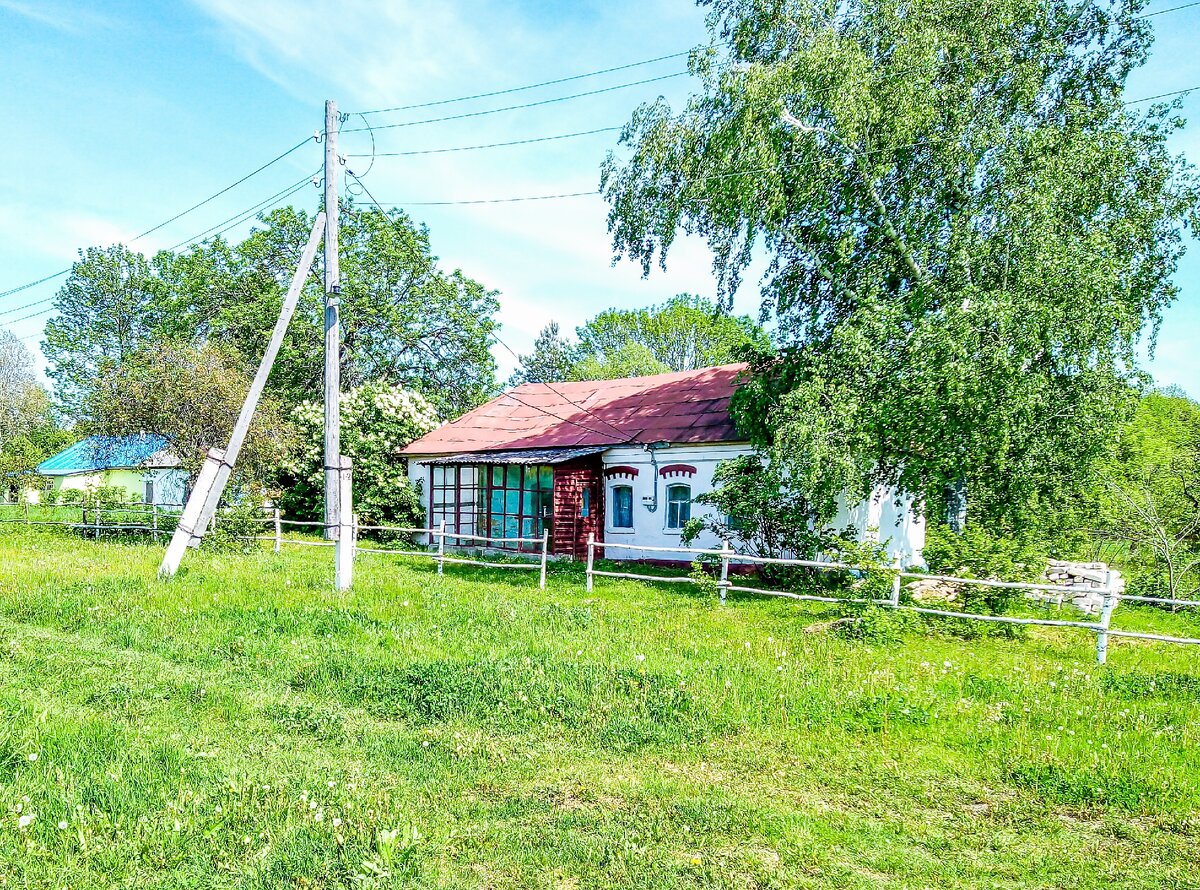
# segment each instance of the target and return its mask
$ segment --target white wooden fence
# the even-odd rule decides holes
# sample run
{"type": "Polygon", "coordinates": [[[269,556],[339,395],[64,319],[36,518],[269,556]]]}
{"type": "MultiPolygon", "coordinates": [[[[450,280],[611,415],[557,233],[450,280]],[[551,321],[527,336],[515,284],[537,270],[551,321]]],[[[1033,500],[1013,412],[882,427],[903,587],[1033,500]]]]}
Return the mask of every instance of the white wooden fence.
{"type": "MultiPolygon", "coordinates": [[[[428,558],[436,564],[438,575],[443,575],[445,564],[459,564],[501,569],[532,570],[539,572],[539,589],[545,589],[548,558],[548,530],[540,537],[523,537],[509,538],[468,534],[446,531],[444,520],[436,530],[380,525],[361,525],[355,516],[353,526],[352,560],[360,553],[428,558]],[[477,559],[459,555],[447,555],[446,544],[447,540],[481,542],[480,549],[508,553],[515,546],[520,556],[519,544],[537,544],[541,549],[529,555],[538,556],[538,562],[518,561],[498,561],[494,559],[477,559]],[[409,536],[426,535],[437,542],[436,549],[403,549],[387,547],[364,547],[359,544],[359,532],[383,532],[409,536]],[[486,547],[495,543],[500,547],[486,547]]],[[[270,536],[240,536],[241,540],[268,541],[273,543],[275,552],[279,552],[283,545],[318,547],[334,547],[334,541],[316,541],[283,537],[283,528],[289,526],[324,528],[324,522],[312,521],[283,520],[277,509],[270,521],[274,526],[274,534],[270,536]]]]}
{"type": "MultiPolygon", "coordinates": [[[[613,546],[625,551],[672,555],[689,560],[707,555],[719,563],[718,594],[723,605],[730,591],[734,592],[812,602],[873,604],[933,616],[1009,624],[1075,628],[1097,634],[1097,662],[1106,663],[1109,637],[1115,637],[1200,646],[1198,639],[1111,628],[1112,613],[1121,601],[1180,607],[1200,607],[1200,601],[1131,595],[1115,591],[1110,572],[1099,592],[1103,602],[1096,622],[981,614],[933,608],[900,602],[904,579],[938,581],[956,585],[1025,590],[1026,595],[1044,601],[1047,594],[1067,595],[1080,592],[1078,588],[1061,585],[965,578],[904,571],[899,565],[886,569],[829,561],[760,557],[731,550],[727,542],[718,549],[646,546],[623,543],[613,546]],[[848,571],[863,574],[884,571],[892,576],[889,598],[840,597],[799,593],[751,586],[730,581],[730,565],[781,565],[827,571],[848,571]]],[[[354,517],[351,560],[360,553],[432,559],[441,576],[447,563],[502,569],[539,571],[539,588],[545,589],[548,557],[548,531],[540,537],[503,538],[446,531],[444,521],[437,530],[361,524],[354,517]],[[479,542],[481,551],[509,553],[521,544],[539,545],[540,550],[529,554],[538,561],[504,561],[447,554],[447,540],[479,542]],[[409,536],[426,535],[437,543],[435,549],[407,549],[359,546],[359,532],[383,532],[409,536]]],[[[16,518],[0,513],[0,523],[66,527],[97,537],[107,531],[142,531],[156,539],[173,531],[171,505],[138,504],[116,507],[81,507],[81,521],[32,519],[27,505],[1,504],[22,511],[16,518]],[[104,514],[133,514],[145,517],[141,522],[120,521],[108,524],[103,521],[104,514]]],[[[284,536],[285,527],[316,530],[325,528],[325,522],[284,519],[276,507],[270,516],[254,520],[271,526],[271,535],[237,535],[237,539],[271,543],[278,554],[283,546],[334,547],[336,542],[284,536]]],[[[700,584],[700,579],[689,576],[647,574],[642,572],[603,570],[595,567],[596,552],[605,546],[589,534],[586,564],[586,590],[591,593],[595,577],[662,583],[700,584]]],[[[219,510],[213,521],[216,526],[222,517],[219,510]]]]}
{"type": "MultiPolygon", "coordinates": [[[[900,602],[904,579],[939,581],[959,585],[1023,590],[1029,593],[1075,594],[1079,589],[1062,585],[963,578],[905,571],[899,565],[887,570],[838,562],[760,557],[733,551],[725,541],[720,549],[658,547],[620,543],[619,550],[675,555],[693,558],[707,556],[719,561],[718,595],[723,605],[729,591],[806,601],[873,604],[932,616],[1010,624],[1077,628],[1097,634],[1097,663],[1106,664],[1109,637],[1116,637],[1147,640],[1186,645],[1200,645],[1199,639],[1114,629],[1110,626],[1113,613],[1120,600],[1167,605],[1199,607],[1200,601],[1125,595],[1114,590],[1111,572],[1107,572],[1104,584],[1097,592],[1103,597],[1098,621],[1079,621],[983,614],[932,608],[900,602]],[[736,584],[729,579],[730,565],[783,565],[827,571],[849,571],[863,574],[885,571],[892,577],[890,596],[886,598],[848,598],[789,592],[736,584]]],[[[595,568],[596,551],[605,547],[589,534],[586,568],[586,590],[591,593],[595,576],[663,583],[703,583],[701,579],[688,576],[664,576],[625,571],[602,570],[595,568]]]]}
{"type": "MultiPolygon", "coordinates": [[[[501,569],[539,571],[539,588],[545,589],[548,558],[548,530],[542,536],[509,538],[469,534],[447,531],[443,521],[437,530],[380,525],[360,525],[356,515],[353,525],[352,559],[359,553],[408,556],[431,559],[436,565],[438,574],[443,575],[445,564],[459,564],[501,569]],[[383,547],[363,547],[358,544],[359,532],[388,532],[408,536],[426,535],[437,542],[435,549],[403,549],[383,547]],[[524,554],[536,557],[536,561],[500,561],[495,557],[484,559],[446,553],[447,540],[478,542],[480,550],[521,556],[520,544],[535,545],[538,549],[524,554]]],[[[20,515],[7,517],[0,513],[0,523],[16,523],[34,526],[54,526],[72,529],[99,538],[102,532],[146,532],[156,541],[159,535],[171,535],[175,523],[166,521],[166,517],[178,518],[178,512],[169,512],[166,508],[183,506],[134,504],[120,507],[62,506],[47,507],[42,510],[82,510],[79,522],[68,519],[39,520],[29,517],[29,504],[0,504],[0,508],[11,507],[21,511],[20,515]],[[147,517],[143,522],[119,521],[104,523],[103,516],[121,514],[147,517]]],[[[272,535],[233,535],[236,540],[270,542],[276,554],[285,546],[316,547],[335,547],[335,541],[288,537],[283,534],[288,527],[315,532],[325,529],[325,522],[284,519],[280,510],[275,507],[269,516],[251,518],[255,522],[271,525],[272,535]]],[[[221,524],[222,512],[214,513],[213,526],[221,524]]]]}

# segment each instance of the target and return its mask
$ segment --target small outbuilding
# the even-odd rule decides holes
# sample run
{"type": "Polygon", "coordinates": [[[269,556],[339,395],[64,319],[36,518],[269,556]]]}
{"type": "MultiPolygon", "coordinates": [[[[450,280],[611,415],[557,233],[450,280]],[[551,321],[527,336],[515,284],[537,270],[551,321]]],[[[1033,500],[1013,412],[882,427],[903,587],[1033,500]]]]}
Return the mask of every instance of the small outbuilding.
{"type": "Polygon", "coordinates": [[[120,437],[95,436],[84,439],[39,464],[36,472],[50,481],[49,501],[58,501],[66,491],[87,491],[102,488],[117,488],[123,490],[128,500],[163,506],[181,506],[186,499],[188,474],[179,468],[180,461],[168,448],[168,440],[162,436],[145,433],[120,437]]]}
{"type": "MultiPolygon", "coordinates": [[[[711,488],[718,463],[754,450],[737,431],[729,410],[730,400],[747,370],[743,363],[688,371],[625,379],[521,385],[404,447],[410,480],[422,491],[429,530],[445,525],[450,534],[537,539],[547,530],[552,554],[584,558],[589,534],[605,545],[604,555],[612,560],[645,556],[620,545],[680,547],[684,524],[705,509],[693,501],[711,488]]],[[[865,502],[847,505],[836,519],[836,527],[854,526],[861,539],[876,537],[907,564],[921,562],[925,523],[911,501],[881,487],[865,502]]],[[[720,543],[706,533],[692,546],[715,547],[720,543]]],[[[541,549],[537,545],[519,544],[510,549],[541,549]]]]}

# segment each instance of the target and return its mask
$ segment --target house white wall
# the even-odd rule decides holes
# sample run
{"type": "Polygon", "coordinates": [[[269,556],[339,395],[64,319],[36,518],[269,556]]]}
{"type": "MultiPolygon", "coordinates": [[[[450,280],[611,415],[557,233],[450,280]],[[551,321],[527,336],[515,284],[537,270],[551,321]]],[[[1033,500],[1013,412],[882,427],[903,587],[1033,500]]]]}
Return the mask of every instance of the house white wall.
{"type": "MultiPolygon", "coordinates": [[[[680,530],[667,528],[667,486],[674,484],[689,484],[693,498],[713,489],[713,476],[719,463],[754,451],[748,444],[703,444],[699,445],[675,445],[655,451],[654,459],[659,469],[676,463],[695,467],[695,475],[663,477],[655,474],[650,454],[639,446],[621,446],[610,449],[601,454],[604,470],[619,466],[633,467],[638,470],[636,477],[604,475],[604,555],[611,559],[674,558],[671,554],[655,554],[623,549],[621,543],[666,547],[683,547],[680,530]],[[614,503],[613,490],[619,484],[633,487],[633,529],[616,528],[612,525],[614,503]],[[652,513],[648,506],[652,503],[656,480],[658,488],[658,509],[652,513]]],[[[890,558],[899,557],[905,565],[921,564],[925,533],[924,517],[911,513],[912,498],[896,499],[891,491],[880,487],[867,500],[851,505],[842,502],[834,524],[837,529],[853,526],[859,540],[885,541],[890,558]]],[[[422,504],[428,505],[429,465],[420,463],[419,455],[408,459],[408,477],[422,491],[422,504]]],[[[701,548],[717,548],[722,543],[713,535],[705,531],[689,546],[701,548]]],[[[691,517],[703,517],[711,508],[692,503],[691,517]]]]}
{"type": "MultiPolygon", "coordinates": [[[[604,467],[629,466],[639,470],[635,478],[624,475],[605,478],[605,557],[613,559],[656,558],[655,554],[620,548],[621,542],[646,546],[682,547],[680,530],[667,528],[666,488],[673,484],[689,484],[693,498],[713,489],[713,474],[719,463],[737,456],[753,453],[753,448],[746,444],[673,445],[654,452],[659,469],[676,463],[695,467],[695,475],[656,477],[650,454],[640,447],[623,446],[605,451],[602,458],[604,467]],[[614,487],[630,484],[633,488],[633,529],[613,528],[614,487]],[[655,480],[658,486],[658,510],[652,513],[648,507],[653,501],[655,480]]],[[[833,526],[838,530],[852,526],[858,540],[870,540],[884,543],[891,558],[899,557],[905,565],[921,564],[925,533],[924,517],[912,514],[912,497],[896,498],[893,491],[880,486],[867,500],[848,505],[843,497],[833,526]]],[[[721,543],[714,535],[704,531],[690,546],[704,548],[718,548],[721,543]]],[[[693,503],[691,513],[694,518],[711,513],[712,508],[693,503]]],[[[657,558],[671,559],[671,554],[660,554],[657,558]]]]}
{"type": "Polygon", "coordinates": [[[832,523],[834,529],[840,531],[848,526],[854,529],[858,540],[884,543],[891,559],[898,557],[904,566],[924,564],[922,552],[925,540],[925,516],[913,510],[913,499],[909,494],[898,498],[893,489],[878,485],[868,499],[850,505],[844,496],[839,499],[838,511],[832,523]]]}
{"type": "MultiPolygon", "coordinates": [[[[605,477],[604,556],[611,559],[680,559],[679,555],[646,553],[620,548],[622,542],[646,546],[683,547],[680,530],[667,528],[667,486],[675,484],[688,484],[693,498],[713,489],[713,475],[719,463],[753,451],[747,444],[712,444],[708,445],[681,445],[655,450],[654,461],[660,469],[675,464],[695,466],[694,476],[672,476],[666,479],[655,473],[650,453],[638,446],[616,447],[603,453],[602,460],[605,471],[617,466],[628,466],[639,470],[636,476],[605,477]],[[625,529],[613,527],[614,487],[629,484],[633,489],[633,529],[625,529]],[[653,512],[648,508],[652,505],[656,481],[658,492],[658,509],[653,512]]],[[[719,547],[721,542],[705,531],[689,546],[701,548],[719,547]]],[[[693,503],[690,511],[693,518],[701,517],[712,509],[693,503]]]]}

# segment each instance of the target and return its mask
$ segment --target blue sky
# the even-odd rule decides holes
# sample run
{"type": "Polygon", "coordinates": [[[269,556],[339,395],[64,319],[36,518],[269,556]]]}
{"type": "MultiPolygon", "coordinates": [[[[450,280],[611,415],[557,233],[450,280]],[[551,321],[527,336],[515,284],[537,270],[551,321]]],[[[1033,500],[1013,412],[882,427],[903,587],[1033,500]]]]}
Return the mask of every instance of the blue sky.
{"type": "MultiPolygon", "coordinates": [[[[683,0],[506,3],[348,0],[197,0],[175,3],[0,0],[0,71],[12,133],[0,143],[0,163],[13,174],[0,189],[0,292],[65,268],[80,247],[126,240],[234,181],[321,127],[326,97],[353,111],[429,101],[546,80],[682,51],[705,40],[702,10],[683,0]]],[[[428,224],[444,267],[458,267],[501,293],[502,338],[521,352],[553,317],[569,329],[605,307],[642,307],[683,291],[712,295],[711,259],[702,245],[684,239],[672,253],[667,270],[644,279],[630,262],[613,266],[603,201],[596,197],[500,204],[417,206],[414,202],[514,197],[594,190],[600,161],[617,136],[609,133],[488,151],[378,158],[365,182],[380,201],[399,204],[428,224]]],[[[409,151],[525,139],[622,125],[637,103],[663,94],[676,106],[688,95],[688,78],[678,77],[567,102],[457,121],[376,131],[378,152],[409,151]]],[[[1150,368],[1158,381],[1200,395],[1200,366],[1193,343],[1200,339],[1200,253],[1193,242],[1177,276],[1182,296],[1167,315],[1150,368]]],[[[205,207],[132,245],[146,251],[175,244],[254,205],[319,167],[322,148],[314,142],[205,207]]],[[[1200,6],[1154,17],[1159,37],[1150,63],[1130,80],[1130,98],[1200,85],[1200,6]]],[[[677,59],[505,97],[370,117],[373,124],[421,119],[561,96],[683,71],[683,60],[677,59]]],[[[35,350],[45,315],[25,320],[11,309],[53,296],[57,280],[0,300],[0,320],[35,350]]],[[[1175,149],[1200,159],[1200,120],[1175,139],[1175,149]]],[[[343,153],[369,153],[370,139],[360,132],[343,137],[343,153]]],[[[750,279],[737,299],[738,310],[756,313],[758,292],[750,279]]],[[[1184,115],[1200,119],[1200,92],[1185,100],[1184,115]]],[[[315,209],[316,189],[304,189],[291,201],[315,209]]],[[[1148,11],[1178,6],[1184,0],[1151,0],[1148,11]]],[[[513,366],[510,354],[496,350],[503,373],[513,366]]],[[[360,127],[363,119],[352,116],[345,129],[360,127]]],[[[348,159],[358,173],[365,160],[348,159]]]]}

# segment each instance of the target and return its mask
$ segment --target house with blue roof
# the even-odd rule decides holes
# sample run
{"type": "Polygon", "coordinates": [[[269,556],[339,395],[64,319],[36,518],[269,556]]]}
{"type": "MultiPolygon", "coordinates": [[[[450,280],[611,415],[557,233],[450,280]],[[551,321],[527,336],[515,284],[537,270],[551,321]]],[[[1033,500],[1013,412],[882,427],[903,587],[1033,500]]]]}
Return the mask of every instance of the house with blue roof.
{"type": "Polygon", "coordinates": [[[124,489],[129,500],[164,506],[183,505],[187,494],[188,474],[179,467],[179,460],[170,450],[168,440],[160,435],[142,433],[121,437],[92,436],[39,463],[37,473],[50,481],[49,500],[58,501],[66,491],[88,491],[103,487],[124,489]]]}

